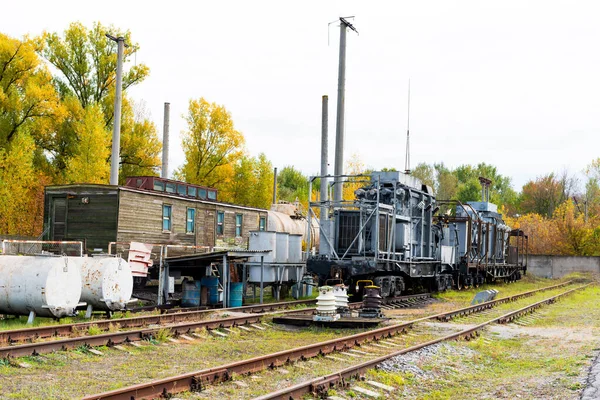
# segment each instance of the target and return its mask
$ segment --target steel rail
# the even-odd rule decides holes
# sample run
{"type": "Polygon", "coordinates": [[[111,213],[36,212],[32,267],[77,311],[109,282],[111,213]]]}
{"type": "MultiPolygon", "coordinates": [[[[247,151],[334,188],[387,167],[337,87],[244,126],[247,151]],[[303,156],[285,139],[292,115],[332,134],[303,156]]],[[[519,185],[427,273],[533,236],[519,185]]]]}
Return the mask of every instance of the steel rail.
{"type": "MultiPolygon", "coordinates": [[[[253,305],[234,308],[216,309],[209,309],[195,310],[191,311],[183,309],[178,312],[173,312],[164,314],[139,316],[115,319],[110,319],[68,324],[52,325],[0,331],[0,342],[13,343],[18,342],[31,341],[36,339],[70,335],[76,333],[80,333],[92,327],[105,331],[115,327],[122,328],[137,328],[152,325],[157,325],[172,324],[199,319],[212,313],[226,311],[233,312],[262,313],[279,309],[315,303],[315,300],[304,300],[257,305],[253,305]]],[[[303,311],[300,308],[298,312],[303,311]]]]}
{"type": "Polygon", "coordinates": [[[435,317],[441,321],[447,321],[459,315],[466,315],[486,309],[491,308],[499,304],[517,300],[521,298],[530,296],[540,292],[560,288],[572,283],[572,281],[567,281],[560,284],[533,290],[510,296],[505,297],[474,305],[441,314],[435,317]]]}
{"type": "Polygon", "coordinates": [[[478,335],[478,331],[487,326],[495,322],[502,323],[513,319],[525,312],[530,312],[544,305],[553,303],[559,298],[581,289],[585,288],[592,284],[590,283],[567,291],[522,308],[492,319],[477,325],[449,335],[399,350],[389,354],[349,367],[337,372],[285,388],[272,393],[257,397],[253,400],[285,399],[290,400],[311,393],[319,395],[325,395],[329,389],[339,386],[346,386],[347,381],[354,378],[358,378],[368,370],[373,368],[385,361],[391,358],[421,349],[425,347],[446,341],[463,337],[468,339],[478,335]]]}
{"type": "MultiPolygon", "coordinates": [[[[65,336],[84,332],[91,327],[105,331],[118,327],[120,329],[139,328],[151,325],[157,325],[174,324],[198,319],[216,312],[221,312],[225,311],[234,312],[259,313],[271,312],[276,310],[305,305],[315,305],[316,299],[251,305],[233,308],[217,309],[207,309],[191,310],[187,309],[171,310],[167,313],[156,315],[150,315],[130,317],[115,319],[108,319],[77,323],[53,325],[35,327],[0,331],[0,343],[16,343],[36,340],[45,338],[65,336]]],[[[430,297],[430,293],[388,298],[384,304],[397,304],[415,299],[430,297]]],[[[363,303],[350,303],[351,309],[359,308],[363,303]]],[[[293,311],[302,312],[314,311],[313,307],[293,311]]]]}
{"type": "MultiPolygon", "coordinates": [[[[208,385],[228,380],[232,374],[246,374],[280,366],[284,364],[354,347],[364,343],[390,337],[396,334],[404,332],[416,323],[438,318],[446,314],[455,314],[456,310],[424,317],[402,323],[367,331],[344,337],[308,345],[236,362],[212,368],[197,371],[144,383],[85,397],[84,400],[103,399],[133,399],[154,398],[159,396],[168,397],[170,393],[185,391],[199,391],[208,385]]],[[[562,285],[556,285],[551,287],[536,289],[542,291],[562,285]]],[[[467,313],[472,307],[462,308],[467,313]]],[[[504,299],[520,296],[524,294],[518,294],[504,299]]]]}
{"type": "MultiPolygon", "coordinates": [[[[240,316],[219,319],[198,321],[174,325],[168,325],[152,328],[115,332],[97,335],[84,336],[16,345],[0,347],[0,359],[5,359],[9,358],[41,354],[59,350],[66,350],[83,346],[111,346],[122,343],[144,340],[150,338],[162,329],[168,329],[175,335],[189,334],[198,329],[215,329],[257,323],[265,316],[270,313],[263,313],[261,314],[251,314],[240,316]]],[[[298,312],[298,310],[287,310],[282,312],[298,312]]]]}

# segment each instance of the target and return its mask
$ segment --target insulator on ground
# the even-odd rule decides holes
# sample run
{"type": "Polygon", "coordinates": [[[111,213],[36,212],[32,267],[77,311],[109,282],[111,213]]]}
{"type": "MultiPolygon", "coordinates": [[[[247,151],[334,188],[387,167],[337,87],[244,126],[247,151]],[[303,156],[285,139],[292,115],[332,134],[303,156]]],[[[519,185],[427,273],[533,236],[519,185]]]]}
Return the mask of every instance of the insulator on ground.
{"type": "Polygon", "coordinates": [[[359,314],[361,317],[372,318],[376,318],[381,316],[381,308],[382,298],[380,292],[380,287],[376,286],[365,286],[364,290],[363,301],[363,308],[359,314]]]}
{"type": "Polygon", "coordinates": [[[319,295],[317,298],[317,306],[316,308],[317,314],[314,319],[317,320],[322,320],[327,319],[334,320],[339,318],[336,307],[336,299],[333,291],[333,287],[329,286],[323,286],[319,288],[319,295]]]}
{"type": "Polygon", "coordinates": [[[346,313],[348,309],[348,299],[347,288],[343,285],[335,285],[333,291],[336,303],[336,307],[339,312],[346,313]]]}

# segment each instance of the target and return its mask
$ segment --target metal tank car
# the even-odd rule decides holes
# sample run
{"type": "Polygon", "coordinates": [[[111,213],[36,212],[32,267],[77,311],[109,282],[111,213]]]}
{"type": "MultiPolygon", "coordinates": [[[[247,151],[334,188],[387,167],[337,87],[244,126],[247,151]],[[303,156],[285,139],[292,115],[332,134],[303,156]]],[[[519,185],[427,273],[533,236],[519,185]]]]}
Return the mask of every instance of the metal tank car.
{"type": "Polygon", "coordinates": [[[320,221],[321,245],[319,253],[308,257],[307,271],[318,276],[321,284],[335,279],[349,286],[349,291],[357,301],[363,290],[360,280],[370,280],[381,288],[382,297],[393,297],[422,287],[428,290],[439,291],[454,287],[477,286],[487,280],[492,281],[496,279],[517,280],[526,270],[526,236],[521,231],[508,228],[497,211],[497,206],[489,202],[489,180],[483,180],[483,201],[464,204],[454,201],[437,201],[432,189],[413,176],[395,172],[373,172],[367,185],[356,190],[354,201],[332,202],[328,200],[309,203],[312,209],[327,213],[327,217],[320,221]],[[440,206],[451,207],[448,212],[438,216],[440,206]]]}

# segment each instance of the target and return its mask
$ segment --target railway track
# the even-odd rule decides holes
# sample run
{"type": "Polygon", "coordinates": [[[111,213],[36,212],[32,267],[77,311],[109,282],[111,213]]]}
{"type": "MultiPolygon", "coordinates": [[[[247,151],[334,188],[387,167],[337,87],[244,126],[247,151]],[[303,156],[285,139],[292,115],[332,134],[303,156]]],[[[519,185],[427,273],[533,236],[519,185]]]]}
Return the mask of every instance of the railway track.
{"type": "MultiPolygon", "coordinates": [[[[85,400],[100,399],[139,399],[154,398],[162,396],[167,397],[174,393],[186,391],[200,391],[212,384],[229,380],[233,374],[243,375],[281,366],[298,361],[305,360],[321,355],[328,355],[333,352],[344,351],[359,346],[391,338],[412,328],[417,324],[433,320],[440,320],[447,321],[457,316],[466,315],[485,310],[496,305],[528,297],[541,292],[561,288],[569,283],[565,283],[518,294],[490,302],[417,319],[355,334],[340,338],[296,348],[185,374],[149,382],[86,397],[85,400]]],[[[329,382],[336,383],[336,379],[330,376],[317,380],[312,380],[302,387],[293,387],[292,395],[276,393],[274,397],[266,398],[291,398],[301,392],[308,393],[319,388],[328,387],[329,382]]],[[[417,347],[410,347],[386,356],[383,359],[452,338],[463,336],[475,332],[491,322],[478,325],[474,328],[421,344],[417,347]]],[[[376,365],[369,361],[368,365],[360,368],[359,372],[376,365]]],[[[352,376],[354,370],[343,371],[344,376],[352,376]]],[[[520,306],[515,315],[527,311],[520,306]]],[[[559,294],[564,295],[583,287],[579,287],[559,294]]],[[[396,343],[389,346],[402,346],[396,343]]],[[[555,300],[544,299],[546,302],[555,300]]],[[[559,298],[555,296],[550,299],[559,298]]]]}
{"type": "MultiPolygon", "coordinates": [[[[96,346],[111,346],[148,339],[156,336],[161,329],[169,329],[173,335],[188,335],[199,329],[207,329],[211,330],[257,323],[267,314],[275,312],[313,313],[315,308],[295,309],[288,310],[292,307],[315,304],[315,300],[303,300],[297,301],[255,305],[233,308],[213,310],[182,311],[177,313],[173,313],[107,320],[92,321],[81,323],[47,326],[14,330],[0,331],[0,342],[10,343],[0,348],[0,359],[3,359],[42,354],[62,350],[67,350],[83,346],[91,347],[96,346]],[[216,311],[227,311],[246,314],[246,315],[207,320],[205,319],[216,311]],[[101,331],[116,330],[116,332],[94,335],[84,334],[92,327],[101,331]],[[38,339],[54,338],[52,340],[38,341],[38,339]],[[72,338],[68,335],[78,335],[72,338]]],[[[389,308],[416,306],[424,304],[430,296],[430,293],[398,297],[389,299],[387,303],[389,308]]],[[[361,303],[353,303],[353,308],[360,307],[361,303]]]]}
{"type": "Polygon", "coordinates": [[[351,366],[327,375],[313,379],[261,396],[255,398],[254,400],[287,399],[292,399],[301,398],[307,394],[320,395],[325,395],[329,389],[340,387],[348,387],[348,383],[353,379],[359,379],[367,370],[375,368],[380,364],[391,358],[406,354],[436,344],[446,341],[462,338],[469,339],[476,337],[479,331],[489,325],[496,323],[506,323],[536,310],[544,305],[556,302],[559,298],[586,287],[592,284],[588,284],[564,292],[529,305],[488,320],[484,322],[468,328],[431,340],[398,350],[356,365],[351,366]]]}
{"type": "MultiPolygon", "coordinates": [[[[117,328],[124,329],[139,328],[154,325],[161,325],[174,324],[206,318],[216,312],[259,313],[273,312],[301,306],[309,306],[317,304],[315,299],[252,305],[234,308],[214,309],[169,309],[159,315],[149,315],[124,318],[99,320],[79,323],[52,325],[28,328],[0,331],[0,343],[20,343],[54,337],[63,337],[84,332],[92,327],[101,331],[106,331],[117,328]]],[[[387,299],[384,303],[386,308],[391,309],[419,306],[425,304],[431,297],[430,293],[403,296],[387,299]]],[[[297,312],[313,312],[314,308],[293,310],[297,312]]],[[[360,307],[362,303],[350,303],[351,308],[355,309],[360,307]]]]}
{"type": "Polygon", "coordinates": [[[0,343],[17,343],[53,337],[67,336],[84,332],[91,327],[103,331],[117,328],[121,329],[138,328],[153,325],[160,325],[173,324],[205,318],[217,312],[265,313],[295,307],[315,304],[315,300],[304,300],[245,306],[236,308],[191,310],[187,309],[169,310],[170,312],[157,315],[149,315],[115,319],[109,319],[77,323],[44,326],[20,329],[0,331],[0,343]]]}

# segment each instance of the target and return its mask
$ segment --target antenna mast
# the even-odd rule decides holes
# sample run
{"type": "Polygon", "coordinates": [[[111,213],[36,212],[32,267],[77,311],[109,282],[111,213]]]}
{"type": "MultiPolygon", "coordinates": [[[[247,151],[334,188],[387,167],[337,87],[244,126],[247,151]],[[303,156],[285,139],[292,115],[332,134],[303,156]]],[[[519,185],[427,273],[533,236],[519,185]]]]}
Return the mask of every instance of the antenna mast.
{"type": "Polygon", "coordinates": [[[410,126],[410,80],[409,78],[408,87],[408,102],[407,123],[407,132],[406,145],[405,166],[405,173],[408,174],[410,173],[410,136],[409,132],[410,126]]]}

